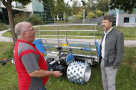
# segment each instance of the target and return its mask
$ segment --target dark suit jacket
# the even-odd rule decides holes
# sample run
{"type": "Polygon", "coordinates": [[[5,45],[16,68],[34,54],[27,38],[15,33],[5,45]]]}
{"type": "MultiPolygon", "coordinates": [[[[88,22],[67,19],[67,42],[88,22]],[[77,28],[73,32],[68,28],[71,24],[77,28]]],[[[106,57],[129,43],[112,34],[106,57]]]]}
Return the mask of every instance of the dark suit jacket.
{"type": "MultiPolygon", "coordinates": [[[[119,66],[122,59],[122,58],[124,51],[124,38],[123,33],[115,29],[112,30],[112,31],[107,34],[105,42],[105,55],[104,59],[105,63],[105,67],[109,66],[113,66],[117,68],[119,66]]],[[[99,59],[103,58],[101,56],[101,49],[100,50],[100,55],[99,59]]],[[[101,48],[101,45],[100,47],[101,48]]]]}

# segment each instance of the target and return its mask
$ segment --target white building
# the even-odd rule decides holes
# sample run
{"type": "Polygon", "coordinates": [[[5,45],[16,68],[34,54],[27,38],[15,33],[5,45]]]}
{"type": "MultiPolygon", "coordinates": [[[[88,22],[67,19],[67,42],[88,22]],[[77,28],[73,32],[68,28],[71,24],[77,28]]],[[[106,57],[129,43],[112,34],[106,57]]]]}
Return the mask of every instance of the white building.
{"type": "Polygon", "coordinates": [[[114,19],[114,24],[117,26],[130,27],[136,27],[136,9],[133,10],[135,11],[131,14],[129,14],[123,11],[124,10],[115,9],[114,10],[110,10],[108,13],[112,15],[113,15],[114,19]]]}
{"type": "MultiPolygon", "coordinates": [[[[44,20],[45,16],[43,4],[42,2],[39,2],[39,0],[32,0],[32,2],[24,7],[23,7],[21,3],[16,2],[12,2],[12,8],[14,17],[16,13],[17,14],[26,12],[29,14],[27,15],[34,14],[39,14],[44,20]]],[[[8,18],[8,14],[6,8],[3,4],[1,0],[0,3],[0,21],[6,24],[9,24],[8,18]]]]}

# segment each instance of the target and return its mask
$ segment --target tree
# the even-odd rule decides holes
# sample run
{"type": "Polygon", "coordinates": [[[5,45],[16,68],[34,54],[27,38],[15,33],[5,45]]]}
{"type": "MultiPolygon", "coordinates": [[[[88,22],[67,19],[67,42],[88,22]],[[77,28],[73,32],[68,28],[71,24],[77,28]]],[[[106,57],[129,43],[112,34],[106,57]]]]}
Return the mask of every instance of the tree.
{"type": "Polygon", "coordinates": [[[87,1],[88,4],[87,3],[88,7],[89,8],[88,12],[92,12],[93,11],[95,13],[97,9],[97,2],[94,2],[94,0],[88,0],[88,3],[87,1]]]}
{"type": "Polygon", "coordinates": [[[67,15],[72,15],[72,8],[67,2],[65,5],[65,11],[67,15]]]}
{"type": "Polygon", "coordinates": [[[27,13],[21,13],[14,15],[15,16],[14,21],[15,25],[16,24],[22,21],[28,21],[28,19],[27,15],[28,17],[27,13]]]}
{"type": "MultiPolygon", "coordinates": [[[[104,12],[108,12],[109,8],[109,0],[98,0],[97,9],[103,11],[104,12]]],[[[113,0],[111,0],[111,1],[112,1],[113,0]]]]}
{"type": "Polygon", "coordinates": [[[126,11],[124,12],[132,13],[134,9],[135,7],[136,9],[136,0],[110,0],[110,4],[108,5],[110,5],[110,9],[114,9],[116,8],[126,11]]]}
{"type": "Polygon", "coordinates": [[[73,15],[72,14],[72,8],[67,2],[65,5],[65,21],[67,22],[69,18],[69,16],[73,15]]]}
{"type": "Polygon", "coordinates": [[[59,20],[63,20],[63,15],[65,11],[65,5],[64,0],[43,0],[44,5],[45,9],[46,20],[51,21],[54,17],[57,21],[57,15],[59,19],[59,20]]]}
{"type": "Polygon", "coordinates": [[[12,4],[11,6],[12,1],[17,1],[21,3],[23,4],[21,5],[25,5],[31,2],[31,0],[2,0],[3,5],[5,6],[8,12],[9,23],[10,25],[12,36],[14,45],[17,39],[17,37],[15,33],[15,26],[14,22],[12,8],[12,4]]]}
{"type": "Polygon", "coordinates": [[[97,10],[96,13],[97,16],[99,17],[103,15],[103,12],[101,10],[97,10]]]}
{"type": "MultiPolygon", "coordinates": [[[[85,11],[85,19],[87,15],[87,4],[85,0],[81,0],[82,4],[83,4],[83,8],[85,11]]],[[[83,11],[83,13],[84,13],[84,12],[83,11]]]]}
{"type": "Polygon", "coordinates": [[[55,13],[53,12],[55,12],[54,8],[54,4],[55,4],[54,0],[43,0],[44,9],[45,15],[45,19],[46,23],[52,23],[53,21],[54,16],[55,18],[55,13]]]}
{"type": "Polygon", "coordinates": [[[89,12],[87,16],[87,19],[95,18],[96,16],[97,15],[92,12],[89,12]]]}
{"type": "Polygon", "coordinates": [[[81,11],[81,7],[78,6],[78,1],[73,1],[72,8],[72,13],[73,15],[77,14],[81,11]]]}
{"type": "Polygon", "coordinates": [[[28,19],[29,23],[30,21],[32,25],[43,25],[44,23],[42,18],[38,15],[31,15],[28,19]]]}
{"type": "Polygon", "coordinates": [[[86,3],[87,7],[87,11],[89,12],[93,10],[91,8],[93,5],[93,0],[88,0],[87,5],[86,3]]]}
{"type": "Polygon", "coordinates": [[[63,20],[63,18],[64,20],[63,15],[65,11],[65,5],[64,0],[57,0],[57,11],[58,13],[57,14],[59,18],[59,20],[63,20]]]}
{"type": "Polygon", "coordinates": [[[83,18],[82,12],[80,12],[74,15],[74,20],[77,21],[81,21],[83,18]]]}

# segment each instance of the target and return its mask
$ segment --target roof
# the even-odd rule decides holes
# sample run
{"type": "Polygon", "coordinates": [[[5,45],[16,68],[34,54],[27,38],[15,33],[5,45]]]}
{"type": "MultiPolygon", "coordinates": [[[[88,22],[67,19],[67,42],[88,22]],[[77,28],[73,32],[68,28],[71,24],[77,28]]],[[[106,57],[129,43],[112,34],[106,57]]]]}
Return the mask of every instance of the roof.
{"type": "MultiPolygon", "coordinates": [[[[31,12],[33,11],[29,11],[26,9],[14,8],[11,9],[14,10],[27,12],[31,12]]],[[[5,7],[4,7],[0,6],[0,8],[7,8],[5,7]]]]}

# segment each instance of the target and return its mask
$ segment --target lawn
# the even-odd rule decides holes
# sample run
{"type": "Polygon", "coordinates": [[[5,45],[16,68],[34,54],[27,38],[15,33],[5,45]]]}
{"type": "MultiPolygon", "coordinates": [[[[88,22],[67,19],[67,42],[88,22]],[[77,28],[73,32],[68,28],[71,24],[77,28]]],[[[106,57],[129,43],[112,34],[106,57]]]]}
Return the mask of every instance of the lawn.
{"type": "Polygon", "coordinates": [[[3,30],[5,30],[9,28],[9,26],[2,23],[0,23],[0,31],[3,30]]]}
{"type": "MultiPolygon", "coordinates": [[[[128,40],[135,40],[136,38],[136,29],[135,29],[136,27],[128,27],[130,28],[126,27],[115,27],[122,32],[123,32],[125,38],[123,39],[128,40]]],[[[94,30],[95,28],[94,26],[68,26],[67,29],[70,30],[87,30],[91,29],[94,30]]],[[[83,31],[85,32],[81,31],[76,31],[72,32],[67,32],[67,35],[74,35],[89,36],[94,36],[94,32],[88,33],[90,32],[83,31]]],[[[54,26],[44,27],[43,26],[39,28],[41,29],[44,30],[64,30],[67,28],[63,26],[61,27],[55,27],[57,26],[52,27],[54,26]]],[[[96,32],[96,36],[98,36],[97,39],[101,39],[103,31],[101,26],[97,26],[96,29],[99,31],[96,32]]],[[[56,31],[52,32],[46,31],[47,32],[43,31],[45,32],[40,32],[41,35],[58,35],[58,32],[54,32],[56,31]]],[[[6,36],[11,37],[11,32],[9,31],[4,34],[2,35],[6,36]]],[[[39,29],[38,27],[36,27],[37,33],[36,32],[36,37],[39,37],[39,29]]],[[[59,31],[59,35],[65,35],[65,31],[61,31],[60,33],[59,31]]],[[[88,38],[89,37],[82,38],[84,37],[81,37],[77,39],[90,39],[90,37],[88,38]]],[[[46,36],[46,37],[43,38],[57,38],[57,36],[55,37],[46,36]]],[[[59,38],[65,38],[65,36],[61,37],[59,38]]],[[[74,37],[68,37],[71,38],[76,38],[74,37]]]]}
{"type": "MultiPolygon", "coordinates": [[[[117,90],[136,90],[136,47],[125,47],[125,51],[122,62],[119,68],[117,75],[116,82],[117,90]]],[[[81,85],[74,83],[70,82],[67,78],[68,77],[64,76],[57,78],[51,77],[46,85],[47,90],[103,90],[101,79],[101,73],[99,65],[98,65],[94,67],[91,67],[92,73],[91,77],[88,83],[84,84],[85,85],[81,85]]],[[[17,77],[17,75],[14,64],[12,64],[9,60],[5,66],[2,66],[0,63],[0,90],[18,90],[17,77]]],[[[7,58],[12,58],[13,56],[13,52],[12,54],[13,48],[12,43],[2,42],[0,42],[0,51],[1,49],[0,55],[0,59],[7,58]]]]}

